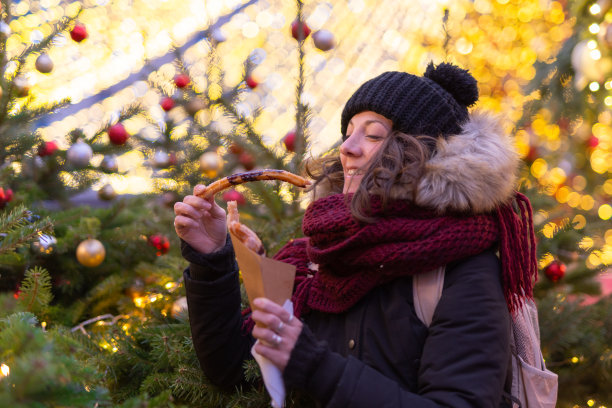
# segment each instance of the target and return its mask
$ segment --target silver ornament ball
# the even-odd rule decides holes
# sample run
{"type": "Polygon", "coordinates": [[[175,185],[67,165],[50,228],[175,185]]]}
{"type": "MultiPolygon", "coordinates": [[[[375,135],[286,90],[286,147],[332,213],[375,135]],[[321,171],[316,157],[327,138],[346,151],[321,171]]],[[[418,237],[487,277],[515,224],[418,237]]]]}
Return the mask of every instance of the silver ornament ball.
{"type": "Polygon", "coordinates": [[[315,46],[319,49],[323,51],[328,51],[333,48],[334,48],[335,44],[335,39],[333,33],[327,30],[323,29],[315,32],[312,36],[315,46]]]}
{"type": "Polygon", "coordinates": [[[40,72],[44,74],[46,74],[50,73],[53,69],[54,65],[52,60],[51,59],[48,54],[44,53],[41,53],[36,60],[35,65],[36,69],[40,72]]]}
{"type": "Polygon", "coordinates": [[[118,163],[117,156],[113,154],[114,155],[110,155],[104,156],[104,157],[100,165],[100,167],[104,170],[108,172],[117,172],[118,170],[118,163]]]}
{"type": "Polygon", "coordinates": [[[93,156],[93,152],[91,147],[86,143],[82,141],[78,141],[70,147],[67,152],[67,160],[72,166],[80,168],[87,166],[93,156]]]}

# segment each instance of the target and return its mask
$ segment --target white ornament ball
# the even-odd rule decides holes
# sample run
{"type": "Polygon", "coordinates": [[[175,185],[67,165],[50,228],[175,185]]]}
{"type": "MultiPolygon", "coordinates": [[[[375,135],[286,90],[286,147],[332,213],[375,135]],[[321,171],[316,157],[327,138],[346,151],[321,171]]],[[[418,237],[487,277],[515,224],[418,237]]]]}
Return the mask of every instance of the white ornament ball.
{"type": "Polygon", "coordinates": [[[223,31],[217,28],[213,30],[213,31],[211,34],[212,39],[216,42],[219,43],[225,42],[227,39],[227,37],[223,31]]]}
{"type": "Polygon", "coordinates": [[[32,251],[37,254],[46,255],[52,254],[55,250],[57,242],[56,238],[50,235],[46,234],[42,234],[37,241],[32,242],[31,247],[32,251]]]}
{"type": "Polygon", "coordinates": [[[46,74],[50,73],[53,69],[54,65],[52,60],[51,59],[48,54],[44,53],[41,53],[36,60],[35,65],[36,69],[40,72],[44,74],[46,74]]]}
{"type": "Polygon", "coordinates": [[[169,166],[170,162],[170,155],[166,152],[162,150],[159,150],[154,153],[153,160],[153,166],[157,167],[158,168],[165,168],[169,166]]]}
{"type": "Polygon", "coordinates": [[[79,140],[68,149],[67,154],[67,161],[73,166],[79,168],[86,167],[90,161],[93,156],[93,152],[91,147],[86,143],[79,140]]]}
{"type": "Polygon", "coordinates": [[[12,33],[12,31],[10,27],[6,22],[2,21],[0,21],[0,34],[6,38],[9,37],[12,33]]]}
{"type": "Polygon", "coordinates": [[[335,44],[335,39],[333,33],[324,29],[322,29],[315,32],[312,36],[315,46],[319,49],[323,51],[328,51],[333,48],[334,48],[335,44]]]}
{"type": "Polygon", "coordinates": [[[187,313],[188,309],[187,301],[186,297],[181,297],[174,302],[172,306],[171,313],[172,317],[177,318],[183,313],[187,313]]]}
{"type": "Polygon", "coordinates": [[[117,172],[118,170],[118,163],[117,156],[113,154],[114,155],[110,155],[104,156],[104,157],[100,165],[102,169],[108,172],[117,172]]]}

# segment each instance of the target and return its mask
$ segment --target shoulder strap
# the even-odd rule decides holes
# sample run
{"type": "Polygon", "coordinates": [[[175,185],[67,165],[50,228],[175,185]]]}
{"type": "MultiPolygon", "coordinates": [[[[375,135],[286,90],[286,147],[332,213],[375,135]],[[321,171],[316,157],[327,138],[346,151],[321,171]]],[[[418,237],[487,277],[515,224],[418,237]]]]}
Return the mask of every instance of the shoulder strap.
{"type": "Polygon", "coordinates": [[[444,266],[428,272],[414,275],[413,278],[413,300],[415,311],[419,319],[428,327],[430,326],[434,312],[441,297],[443,288],[444,280],[445,268],[444,266]]]}

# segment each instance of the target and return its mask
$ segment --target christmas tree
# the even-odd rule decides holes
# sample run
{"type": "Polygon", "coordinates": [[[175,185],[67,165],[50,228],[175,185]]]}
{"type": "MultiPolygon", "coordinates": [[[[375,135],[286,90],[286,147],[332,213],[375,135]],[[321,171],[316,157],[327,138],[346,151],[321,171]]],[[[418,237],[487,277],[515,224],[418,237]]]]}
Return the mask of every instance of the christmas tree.
{"type": "MultiPolygon", "coordinates": [[[[0,287],[3,292],[0,328],[0,406],[32,406],[43,397],[26,374],[39,368],[36,383],[52,391],[49,404],[80,406],[268,406],[269,400],[261,384],[257,364],[250,362],[245,370],[254,387],[229,393],[213,387],[201,372],[191,342],[182,282],[183,261],[172,226],[172,205],[199,184],[251,169],[274,168],[299,172],[305,158],[337,147],[339,114],[345,100],[363,80],[389,69],[420,73],[429,60],[454,62],[470,70],[479,82],[481,107],[504,113],[525,161],[520,189],[528,194],[534,207],[541,271],[536,293],[540,314],[542,345],[548,367],[560,375],[559,407],[610,405],[610,297],[599,297],[602,272],[610,263],[612,182],[610,178],[610,44],[607,33],[611,18],[608,2],[463,1],[445,5],[414,3],[381,7],[354,0],[345,4],[272,2],[249,6],[234,14],[225,36],[220,24],[210,24],[198,44],[188,51],[176,46],[173,60],[148,74],[145,95],[137,106],[132,99],[95,120],[67,121],[71,126],[36,127],[68,102],[38,103],[27,82],[29,71],[48,78],[54,75],[56,38],[63,38],[80,47],[105,34],[88,29],[96,18],[92,9],[67,8],[68,17],[45,25],[43,39],[15,48],[26,17],[22,9],[4,0],[0,32],[3,63],[0,168],[0,287]],[[150,192],[133,196],[116,194],[117,179],[129,176],[125,164],[127,155],[143,157],[153,176],[150,192]]],[[[306,201],[299,190],[279,183],[247,183],[222,193],[217,201],[238,200],[242,220],[260,235],[269,254],[300,233],[300,223],[306,201]]],[[[288,406],[310,406],[308,399],[291,394],[288,406]]],[[[162,13],[172,14],[169,3],[162,13]]]]}

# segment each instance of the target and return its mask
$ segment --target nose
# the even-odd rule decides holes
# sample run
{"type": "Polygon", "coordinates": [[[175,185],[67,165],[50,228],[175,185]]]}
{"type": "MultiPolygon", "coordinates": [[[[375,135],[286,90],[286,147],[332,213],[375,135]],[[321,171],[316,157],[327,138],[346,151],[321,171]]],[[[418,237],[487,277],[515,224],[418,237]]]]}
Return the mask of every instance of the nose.
{"type": "Polygon", "coordinates": [[[340,154],[347,156],[358,156],[362,153],[360,145],[358,142],[356,132],[354,132],[351,136],[344,140],[340,147],[340,154]]]}

